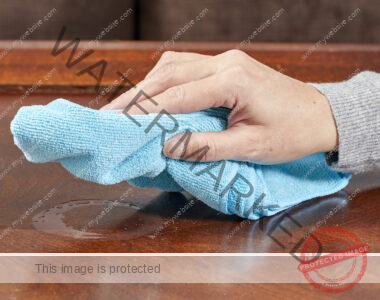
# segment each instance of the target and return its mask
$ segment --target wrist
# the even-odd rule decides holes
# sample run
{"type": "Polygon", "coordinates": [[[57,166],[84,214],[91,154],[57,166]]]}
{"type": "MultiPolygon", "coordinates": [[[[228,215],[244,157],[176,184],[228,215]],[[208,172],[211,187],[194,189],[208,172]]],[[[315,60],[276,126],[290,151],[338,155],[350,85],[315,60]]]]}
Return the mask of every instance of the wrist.
{"type": "Polygon", "coordinates": [[[336,121],[328,98],[317,89],[313,87],[317,93],[319,108],[319,117],[316,123],[319,133],[320,140],[319,138],[318,148],[316,152],[329,152],[337,149],[339,141],[336,121]]]}

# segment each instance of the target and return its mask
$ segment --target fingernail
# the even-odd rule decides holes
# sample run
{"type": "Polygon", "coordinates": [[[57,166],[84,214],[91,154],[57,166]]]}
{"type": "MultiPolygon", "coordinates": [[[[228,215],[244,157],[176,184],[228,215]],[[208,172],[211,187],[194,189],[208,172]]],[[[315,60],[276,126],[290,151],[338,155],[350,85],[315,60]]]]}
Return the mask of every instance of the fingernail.
{"type": "Polygon", "coordinates": [[[175,159],[180,159],[181,156],[184,149],[184,146],[182,142],[173,152],[173,149],[177,143],[179,139],[180,138],[175,137],[171,139],[165,144],[163,151],[164,155],[170,158],[175,159]]]}

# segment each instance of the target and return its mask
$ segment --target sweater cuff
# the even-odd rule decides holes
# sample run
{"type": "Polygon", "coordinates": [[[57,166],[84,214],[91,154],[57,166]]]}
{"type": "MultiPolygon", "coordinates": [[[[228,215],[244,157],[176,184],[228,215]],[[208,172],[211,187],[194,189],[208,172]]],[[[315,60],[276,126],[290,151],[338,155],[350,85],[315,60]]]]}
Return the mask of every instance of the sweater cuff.
{"type": "Polygon", "coordinates": [[[328,165],[333,169],[337,171],[356,173],[367,171],[372,171],[378,168],[380,163],[380,75],[373,72],[366,71],[359,74],[347,81],[336,83],[309,83],[326,96],[330,103],[337,126],[339,142],[338,153],[330,153],[326,154],[326,160],[328,165]]]}

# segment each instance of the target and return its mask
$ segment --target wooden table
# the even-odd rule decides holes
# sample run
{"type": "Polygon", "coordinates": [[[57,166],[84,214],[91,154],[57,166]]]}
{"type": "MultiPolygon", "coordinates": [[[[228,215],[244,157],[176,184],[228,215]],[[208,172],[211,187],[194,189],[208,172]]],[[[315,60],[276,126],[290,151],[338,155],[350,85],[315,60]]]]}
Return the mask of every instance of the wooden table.
{"type": "MultiPolygon", "coordinates": [[[[131,68],[130,80],[135,83],[140,81],[156,62],[149,57],[162,44],[158,42],[101,42],[92,48],[96,51],[85,60],[68,69],[65,65],[70,53],[70,49],[55,57],[50,54],[55,42],[24,42],[0,60],[0,112],[6,112],[0,120],[0,189],[1,200],[0,221],[0,231],[7,228],[38,200],[47,198],[40,207],[0,240],[0,252],[156,252],[237,252],[272,253],[289,252],[303,235],[325,217],[335,205],[359,187],[360,193],[346,206],[317,228],[341,227],[354,233],[375,252],[380,252],[380,222],[378,216],[380,205],[379,175],[368,175],[355,178],[345,190],[333,195],[311,200],[286,211],[302,225],[302,229],[285,220],[282,224],[291,231],[293,237],[278,229],[274,235],[286,248],[282,248],[266,235],[267,230],[280,218],[281,214],[264,219],[264,231],[260,230],[257,221],[244,225],[230,239],[225,238],[242,220],[237,217],[219,214],[199,201],[172,225],[168,226],[153,239],[149,237],[161,225],[172,218],[181,207],[186,204],[186,200],[177,193],[165,193],[150,189],[138,189],[123,183],[111,186],[102,186],[76,179],[58,164],[32,164],[23,159],[21,151],[14,145],[9,129],[10,122],[20,106],[17,100],[35,83],[42,79],[43,84],[25,99],[21,105],[45,104],[56,98],[62,97],[86,106],[97,96],[94,79],[86,74],[78,77],[75,73],[103,59],[108,62],[99,92],[118,79],[117,71],[124,72],[131,68]],[[74,238],[75,234],[92,219],[96,217],[108,200],[115,200],[131,188],[130,195],[125,202],[130,204],[122,207],[113,215],[107,216],[87,234],[78,239],[74,238]],[[43,79],[53,69],[57,70],[48,80],[43,79]]],[[[324,82],[346,80],[352,73],[362,70],[380,71],[380,45],[323,45],[305,60],[301,56],[310,48],[312,44],[250,44],[244,50],[251,56],[277,70],[283,69],[285,74],[304,81],[324,82]]],[[[243,285],[201,285],[195,289],[190,285],[116,285],[99,285],[84,288],[74,285],[68,286],[63,295],[80,293],[93,299],[99,292],[115,296],[128,294],[132,297],[143,297],[149,294],[154,298],[164,295],[174,299],[178,293],[186,297],[197,295],[201,297],[212,295],[226,296],[259,295],[291,295],[296,292],[304,295],[317,292],[308,285],[243,285]]],[[[214,55],[235,47],[235,43],[187,43],[177,42],[167,50],[190,51],[214,55]]],[[[63,286],[49,285],[48,289],[33,285],[5,285],[5,290],[17,296],[29,295],[36,298],[50,291],[59,294],[63,286]]],[[[374,293],[377,286],[361,284],[342,296],[355,296],[369,286],[374,293]]],[[[12,42],[0,42],[0,54],[8,45],[12,42]]],[[[108,97],[104,96],[94,108],[104,105],[108,97]]]]}

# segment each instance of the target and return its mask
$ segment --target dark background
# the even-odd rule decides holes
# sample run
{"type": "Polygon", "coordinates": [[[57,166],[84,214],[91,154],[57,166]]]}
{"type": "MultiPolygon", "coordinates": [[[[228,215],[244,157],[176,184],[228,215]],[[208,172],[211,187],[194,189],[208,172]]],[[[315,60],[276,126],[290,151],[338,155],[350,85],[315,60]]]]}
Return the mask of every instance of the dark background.
{"type": "Polygon", "coordinates": [[[283,7],[284,12],[277,20],[255,37],[252,41],[279,42],[316,42],[323,38],[334,27],[359,7],[360,12],[357,16],[336,34],[329,39],[328,43],[336,42],[351,43],[380,43],[380,0],[235,0],[93,0],[0,0],[0,39],[14,40],[19,38],[25,31],[55,7],[56,12],[50,19],[28,36],[27,40],[45,39],[56,40],[63,25],[67,27],[64,39],[72,39],[76,37],[90,40],[95,39],[103,29],[131,7],[134,12],[102,38],[106,40],[169,40],[182,27],[197,16],[203,9],[207,8],[208,12],[201,20],[196,23],[176,40],[213,41],[241,41],[245,39],[258,27],[283,7]]]}

